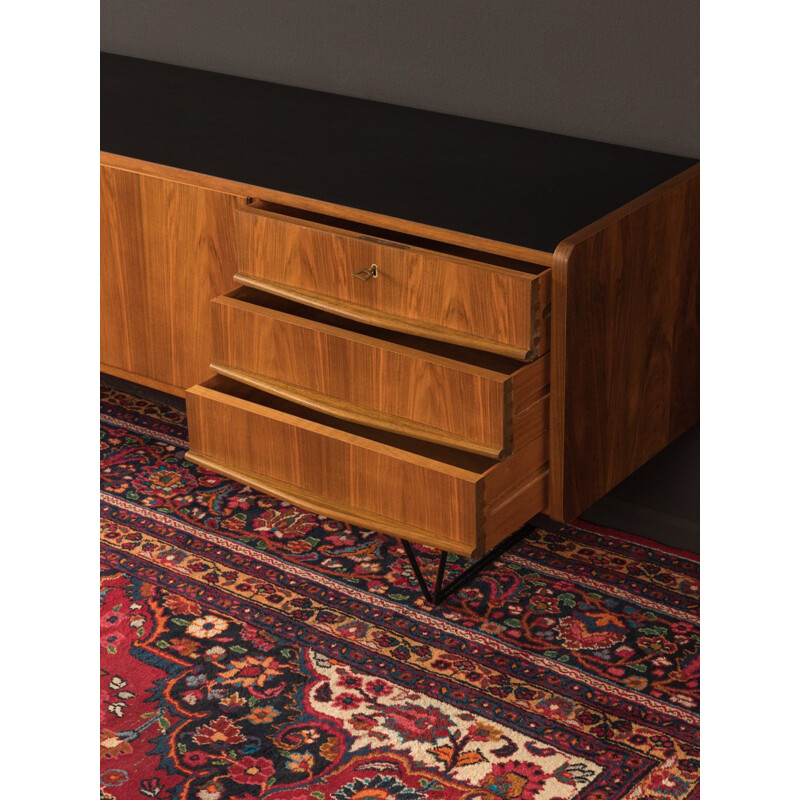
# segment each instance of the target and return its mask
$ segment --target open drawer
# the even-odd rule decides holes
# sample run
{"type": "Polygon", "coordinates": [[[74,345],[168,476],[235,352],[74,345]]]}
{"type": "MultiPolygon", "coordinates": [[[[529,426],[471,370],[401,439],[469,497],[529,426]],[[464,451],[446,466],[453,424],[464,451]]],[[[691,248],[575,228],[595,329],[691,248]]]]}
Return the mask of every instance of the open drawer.
{"type": "Polygon", "coordinates": [[[247,287],[241,287],[212,302],[214,354],[212,370],[298,403],[348,420],[500,459],[546,430],[549,380],[549,355],[530,363],[521,363],[508,358],[363,324],[247,287]]]}
{"type": "Polygon", "coordinates": [[[299,405],[219,375],[187,391],[190,438],[189,460],[297,505],[354,524],[473,557],[489,549],[547,507],[547,434],[541,435],[501,462],[477,455],[348,422],[299,405]]]}
{"type": "Polygon", "coordinates": [[[550,272],[545,267],[524,261],[502,257],[307,212],[284,209],[280,214],[268,203],[256,201],[236,210],[239,247],[238,282],[354,319],[383,327],[493,352],[523,360],[534,359],[548,350],[550,272]]]}

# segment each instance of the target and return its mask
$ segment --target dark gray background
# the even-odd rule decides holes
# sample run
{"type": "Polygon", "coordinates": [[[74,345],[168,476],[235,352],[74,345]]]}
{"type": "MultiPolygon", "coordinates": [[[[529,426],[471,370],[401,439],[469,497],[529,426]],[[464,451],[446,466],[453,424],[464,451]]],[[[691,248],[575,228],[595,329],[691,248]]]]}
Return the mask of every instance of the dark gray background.
{"type": "Polygon", "coordinates": [[[101,0],[101,47],[110,52],[298,86],[694,157],[699,155],[699,0],[311,0],[101,0]]]}
{"type": "MultiPolygon", "coordinates": [[[[109,52],[539,129],[693,157],[699,157],[699,0],[274,0],[101,0],[101,48],[109,52]]],[[[699,549],[699,428],[695,428],[642,468],[584,515],[587,519],[690,549],[699,549]]]]}

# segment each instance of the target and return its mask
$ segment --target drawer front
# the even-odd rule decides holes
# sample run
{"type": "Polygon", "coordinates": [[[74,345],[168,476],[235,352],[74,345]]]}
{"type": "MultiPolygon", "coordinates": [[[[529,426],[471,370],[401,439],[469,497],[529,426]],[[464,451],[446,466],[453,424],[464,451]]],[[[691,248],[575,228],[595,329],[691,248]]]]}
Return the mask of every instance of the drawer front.
{"type": "MultiPolygon", "coordinates": [[[[190,444],[188,459],[304,508],[365,527],[468,556],[478,557],[546,508],[548,479],[548,436],[546,431],[526,443],[502,462],[354,424],[306,408],[225,377],[218,376],[187,391],[190,444]]],[[[529,408],[547,401],[546,396],[529,408]]]]}
{"type": "Polygon", "coordinates": [[[544,352],[547,337],[542,316],[548,313],[549,271],[539,275],[373,238],[310,221],[285,216],[250,205],[238,210],[239,262],[237,281],[322,307],[333,312],[386,327],[528,360],[544,352]]]}
{"type": "Polygon", "coordinates": [[[431,455],[402,448],[402,437],[368,435],[370,431],[316,413],[225,378],[218,377],[187,391],[187,402],[190,436],[190,458],[298,504],[360,525],[443,546],[456,552],[473,553],[477,545],[479,478],[492,461],[469,454],[457,454],[453,464],[435,457],[446,450],[429,444],[431,455]]]}
{"type": "Polygon", "coordinates": [[[550,378],[542,369],[500,357],[361,325],[243,287],[213,302],[214,371],[339,417],[496,458],[510,453],[514,412],[523,410],[524,397],[541,391],[550,378]],[[539,383],[526,379],[529,368],[536,368],[539,383]]]}

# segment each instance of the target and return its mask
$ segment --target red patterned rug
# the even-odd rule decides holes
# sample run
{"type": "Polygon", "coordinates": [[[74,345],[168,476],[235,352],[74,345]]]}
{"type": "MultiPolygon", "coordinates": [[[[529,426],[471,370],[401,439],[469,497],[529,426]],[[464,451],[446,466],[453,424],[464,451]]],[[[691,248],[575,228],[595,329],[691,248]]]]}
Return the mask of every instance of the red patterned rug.
{"type": "MultiPolygon", "coordinates": [[[[699,798],[698,695],[699,691],[698,564],[695,557],[636,538],[588,526],[548,531],[537,527],[468,586],[434,610],[424,601],[397,540],[323,517],[260,494],[185,461],[186,423],[182,412],[106,387],[102,393],[102,669],[101,798],[179,800],[386,800],[518,798],[522,800],[699,798]]],[[[418,548],[425,569],[435,570],[436,552],[418,548]]],[[[455,557],[449,567],[459,571],[467,561],[455,557]]]]}

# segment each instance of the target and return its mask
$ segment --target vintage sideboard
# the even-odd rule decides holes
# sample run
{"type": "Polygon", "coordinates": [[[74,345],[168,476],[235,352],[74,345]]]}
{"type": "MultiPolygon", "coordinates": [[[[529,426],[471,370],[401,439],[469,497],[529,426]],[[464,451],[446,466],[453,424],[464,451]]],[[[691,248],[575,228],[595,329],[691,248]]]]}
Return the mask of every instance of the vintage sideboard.
{"type": "Polygon", "coordinates": [[[570,521],[699,419],[699,165],[690,159],[106,54],[101,57],[101,361],[105,372],[187,398],[191,461],[322,514],[462,555],[481,557],[542,511],[557,521],[570,521]]]}

